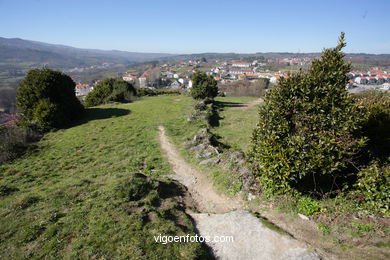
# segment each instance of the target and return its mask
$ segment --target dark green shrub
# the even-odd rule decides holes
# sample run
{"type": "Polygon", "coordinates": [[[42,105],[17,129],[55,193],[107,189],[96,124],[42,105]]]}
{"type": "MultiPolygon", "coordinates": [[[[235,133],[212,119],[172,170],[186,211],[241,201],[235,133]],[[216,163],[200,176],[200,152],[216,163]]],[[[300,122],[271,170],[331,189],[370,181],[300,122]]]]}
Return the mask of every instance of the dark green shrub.
{"type": "Polygon", "coordinates": [[[156,188],[156,183],[154,183],[146,176],[140,173],[136,173],[124,181],[122,182],[116,187],[115,192],[117,196],[126,200],[127,201],[136,201],[146,197],[150,192],[156,188]]]}
{"type": "Polygon", "coordinates": [[[382,159],[386,160],[390,155],[390,96],[384,92],[378,91],[370,91],[356,96],[355,101],[358,107],[365,112],[361,115],[363,116],[361,134],[368,138],[366,150],[369,152],[367,159],[382,159]]]}
{"type": "Polygon", "coordinates": [[[75,95],[75,83],[69,76],[59,71],[55,71],[47,68],[35,69],[29,71],[26,77],[22,82],[17,90],[16,103],[20,111],[20,123],[25,126],[33,126],[35,125],[44,130],[48,130],[52,128],[59,128],[70,124],[74,119],[78,117],[83,110],[83,107],[75,95]]]}
{"type": "Polygon", "coordinates": [[[108,98],[108,101],[115,102],[119,102],[123,103],[130,102],[134,99],[136,95],[136,91],[132,84],[122,80],[116,80],[113,85],[112,91],[108,98]]]}
{"type": "Polygon", "coordinates": [[[267,93],[264,104],[259,110],[259,122],[252,136],[252,146],[250,154],[250,160],[254,166],[254,172],[258,177],[266,194],[287,192],[296,189],[311,193],[321,193],[332,188],[336,177],[346,175],[345,171],[354,163],[354,156],[364,143],[364,139],[354,137],[354,133],[360,126],[359,114],[345,88],[347,81],[346,75],[350,68],[350,64],[344,62],[344,54],[340,51],[346,44],[342,33],[338,46],[332,49],[325,49],[320,58],[313,61],[307,72],[301,71],[286,78],[281,78],[278,84],[267,93]]]}
{"type": "Polygon", "coordinates": [[[389,161],[382,166],[377,163],[373,163],[369,166],[358,173],[358,180],[355,186],[356,190],[355,194],[362,196],[361,201],[362,206],[371,211],[382,213],[390,215],[390,170],[389,161]]]}
{"type": "Polygon", "coordinates": [[[96,87],[89,93],[85,99],[85,106],[95,106],[103,104],[110,102],[130,102],[135,99],[136,94],[136,90],[133,85],[125,81],[119,79],[109,78],[98,83],[96,87]]]}
{"type": "Polygon", "coordinates": [[[137,94],[139,97],[144,96],[149,96],[166,95],[177,95],[181,94],[181,92],[177,90],[174,90],[158,89],[155,90],[151,89],[142,88],[137,91],[137,94]]]}
{"type": "Polygon", "coordinates": [[[306,196],[302,197],[298,200],[297,207],[298,212],[308,216],[310,216],[312,215],[320,212],[322,208],[319,203],[320,202],[316,201],[309,197],[304,197],[306,196]]]}
{"type": "Polygon", "coordinates": [[[5,184],[4,185],[0,185],[0,196],[7,196],[19,190],[19,189],[13,186],[12,186],[5,184]]]}
{"type": "Polygon", "coordinates": [[[193,84],[190,92],[191,96],[195,99],[201,99],[210,98],[212,99],[218,95],[218,90],[217,83],[211,75],[207,75],[206,73],[201,71],[198,71],[193,74],[192,78],[193,84]]]}
{"type": "Polygon", "coordinates": [[[23,155],[28,149],[30,144],[37,141],[41,138],[41,133],[35,132],[31,129],[22,128],[15,125],[10,126],[1,126],[0,129],[0,164],[5,163],[3,162],[11,161],[23,155]]]}

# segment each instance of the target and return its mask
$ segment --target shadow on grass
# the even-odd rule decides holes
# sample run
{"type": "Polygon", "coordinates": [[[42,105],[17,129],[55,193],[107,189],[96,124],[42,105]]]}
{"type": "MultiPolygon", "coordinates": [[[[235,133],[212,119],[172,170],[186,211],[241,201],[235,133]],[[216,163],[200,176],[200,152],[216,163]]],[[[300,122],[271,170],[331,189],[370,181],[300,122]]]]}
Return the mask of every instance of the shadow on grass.
{"type": "Polygon", "coordinates": [[[131,111],[127,109],[117,108],[86,108],[85,111],[78,121],[76,121],[71,127],[79,125],[86,123],[90,121],[97,120],[112,118],[128,115],[131,111]]]}
{"type": "Polygon", "coordinates": [[[245,105],[244,103],[234,102],[217,101],[215,101],[215,105],[220,109],[223,109],[227,107],[229,108],[230,107],[244,107],[245,105]]]}

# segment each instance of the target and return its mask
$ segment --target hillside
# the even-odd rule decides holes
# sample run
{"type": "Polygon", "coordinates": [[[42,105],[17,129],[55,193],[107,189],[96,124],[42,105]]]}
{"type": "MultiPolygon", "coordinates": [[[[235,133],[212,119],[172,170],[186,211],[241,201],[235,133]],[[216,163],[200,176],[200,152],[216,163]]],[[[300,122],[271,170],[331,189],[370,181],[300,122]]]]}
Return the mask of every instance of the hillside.
{"type": "MultiPolygon", "coordinates": [[[[245,97],[217,97],[217,104],[221,116],[219,125],[212,128],[222,142],[227,145],[220,157],[227,156],[232,160],[224,169],[223,164],[213,165],[200,163],[204,159],[194,156],[192,149],[186,148],[185,143],[205,126],[194,123],[189,124],[187,119],[193,108],[195,101],[186,96],[160,96],[144,98],[129,104],[112,104],[87,109],[84,118],[73,127],[46,134],[44,138],[23,157],[0,167],[0,258],[8,259],[23,258],[84,258],[193,259],[206,257],[207,253],[199,243],[156,243],[152,237],[161,234],[180,235],[195,234],[195,223],[199,232],[212,232],[216,235],[235,231],[235,239],[249,239],[240,231],[260,229],[257,234],[272,234],[276,242],[269,245],[261,243],[261,247],[253,246],[265,254],[266,250],[276,250],[288,238],[271,233],[270,228],[283,233],[280,228],[328,256],[337,256],[343,259],[385,259],[388,254],[388,219],[360,217],[352,219],[343,209],[326,200],[324,206],[332,210],[306,220],[300,218],[295,204],[291,204],[291,198],[282,201],[266,200],[260,197],[248,202],[249,211],[232,211],[235,199],[245,198],[241,192],[242,185],[234,171],[234,155],[238,149],[247,151],[252,130],[257,122],[257,105],[252,106],[254,99],[245,97]],[[220,198],[225,198],[227,194],[234,195],[221,204],[220,198]],[[257,221],[252,215],[259,212],[263,215],[257,221]],[[163,138],[167,143],[160,148],[160,143],[163,138]],[[167,138],[163,136],[162,129],[166,129],[167,138]],[[195,172],[196,183],[190,175],[195,172]],[[337,220],[331,225],[329,218],[337,220]]],[[[236,253],[240,243],[232,245],[222,243],[218,245],[236,253]]],[[[257,241],[251,240],[247,245],[257,241]]],[[[255,251],[247,249],[246,253],[255,251]]]]}
{"type": "Polygon", "coordinates": [[[164,57],[171,56],[170,54],[156,53],[148,53],[130,52],[113,50],[105,51],[107,50],[85,49],[77,48],[61,45],[25,40],[17,38],[8,39],[0,37],[0,59],[2,68],[6,68],[6,66],[13,68],[18,68],[18,65],[28,64],[41,66],[44,64],[54,68],[70,68],[80,66],[84,66],[95,65],[101,63],[112,63],[125,64],[148,61],[164,57]]]}
{"type": "Polygon", "coordinates": [[[83,49],[66,46],[26,40],[15,38],[10,39],[0,37],[0,91],[7,87],[15,88],[25,75],[27,70],[44,66],[69,72],[74,71],[75,73],[94,74],[101,72],[109,72],[126,71],[125,67],[135,63],[144,62],[171,56],[170,54],[158,53],[145,53],[110,50],[83,49]]]}
{"type": "Polygon", "coordinates": [[[153,237],[162,234],[194,234],[194,228],[188,215],[184,212],[182,198],[177,196],[185,191],[180,185],[163,177],[172,171],[161,153],[157,138],[158,124],[184,126],[184,112],[193,102],[189,99],[184,99],[174,105],[176,97],[165,97],[149,98],[129,104],[104,106],[88,109],[84,120],[74,127],[45,135],[45,137],[30,154],[11,163],[0,166],[0,259],[43,258],[64,259],[124,259],[128,258],[145,259],[192,259],[200,257],[206,253],[199,243],[170,243],[165,245],[154,241],[153,237]]]}

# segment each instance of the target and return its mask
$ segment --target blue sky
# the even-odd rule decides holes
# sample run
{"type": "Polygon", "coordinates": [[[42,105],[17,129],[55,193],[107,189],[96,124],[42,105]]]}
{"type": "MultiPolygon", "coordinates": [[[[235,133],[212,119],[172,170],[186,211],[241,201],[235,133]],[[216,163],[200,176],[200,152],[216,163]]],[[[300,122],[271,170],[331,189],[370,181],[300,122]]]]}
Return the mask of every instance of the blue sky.
{"type": "Polygon", "coordinates": [[[81,48],[112,49],[131,51],[181,53],[220,52],[237,52],[242,53],[265,52],[320,52],[323,47],[331,47],[335,45],[340,32],[345,30],[347,43],[346,52],[390,53],[390,20],[389,16],[390,0],[353,1],[345,0],[270,1],[254,0],[225,0],[221,1],[205,0],[150,0],[136,1],[106,0],[65,0],[0,0],[0,36],[10,38],[16,37],[26,39],[67,45],[81,48]]]}

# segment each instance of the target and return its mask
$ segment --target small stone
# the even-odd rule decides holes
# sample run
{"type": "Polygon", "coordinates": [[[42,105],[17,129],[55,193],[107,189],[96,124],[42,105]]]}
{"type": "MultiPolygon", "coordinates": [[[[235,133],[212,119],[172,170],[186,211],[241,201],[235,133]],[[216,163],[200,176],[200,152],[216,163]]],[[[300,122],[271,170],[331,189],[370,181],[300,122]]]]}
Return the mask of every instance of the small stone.
{"type": "Polygon", "coordinates": [[[204,160],[199,163],[199,164],[203,165],[210,164],[215,164],[219,163],[220,159],[218,158],[211,158],[204,160]]]}
{"type": "Polygon", "coordinates": [[[199,158],[206,158],[212,156],[212,153],[208,151],[202,151],[204,152],[200,152],[197,156],[199,158]]]}
{"type": "Polygon", "coordinates": [[[248,195],[247,200],[250,201],[256,198],[256,196],[251,193],[248,193],[248,195]]]}
{"type": "Polygon", "coordinates": [[[200,144],[192,148],[194,151],[201,151],[206,149],[206,145],[202,144],[200,144]]]}
{"type": "Polygon", "coordinates": [[[298,215],[301,219],[305,220],[309,220],[309,218],[305,215],[298,213],[298,215]]]}

